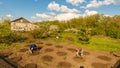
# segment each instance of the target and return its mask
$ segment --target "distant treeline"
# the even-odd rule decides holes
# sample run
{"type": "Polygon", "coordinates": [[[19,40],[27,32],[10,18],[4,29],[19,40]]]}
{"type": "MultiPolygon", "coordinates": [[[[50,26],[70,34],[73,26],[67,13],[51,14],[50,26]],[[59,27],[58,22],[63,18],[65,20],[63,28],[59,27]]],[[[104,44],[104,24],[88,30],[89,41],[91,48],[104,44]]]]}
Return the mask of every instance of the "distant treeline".
{"type": "Polygon", "coordinates": [[[91,36],[96,35],[100,35],[109,36],[113,38],[120,38],[120,15],[116,15],[112,17],[103,15],[104,14],[97,14],[93,15],[85,17],[81,17],[72,19],[68,21],[56,21],[58,20],[52,21],[46,21],[40,22],[37,24],[41,27],[42,25],[41,24],[47,25],[46,26],[46,28],[50,27],[48,26],[52,24],[53,25],[58,25],[60,31],[62,32],[67,29],[74,28],[80,31],[80,32],[85,30],[87,31],[91,31],[89,32],[91,36]]]}
{"type": "MultiPolygon", "coordinates": [[[[77,36],[79,40],[83,41],[87,41],[88,42],[91,36],[98,35],[102,35],[107,36],[118,39],[120,38],[120,15],[116,15],[112,17],[103,15],[104,14],[95,14],[97,15],[93,15],[84,17],[74,18],[70,20],[66,21],[60,21],[56,20],[52,21],[48,21],[36,22],[35,24],[39,26],[40,28],[27,33],[31,34],[33,37],[34,38],[42,38],[40,39],[51,37],[55,37],[60,35],[60,33],[68,32],[72,32],[73,33],[77,36]]],[[[10,29],[10,20],[6,19],[8,20],[4,20],[1,24],[0,22],[0,43],[10,43],[20,41],[22,41],[28,38],[25,37],[23,36],[22,35],[15,32],[12,32],[10,29]]]]}

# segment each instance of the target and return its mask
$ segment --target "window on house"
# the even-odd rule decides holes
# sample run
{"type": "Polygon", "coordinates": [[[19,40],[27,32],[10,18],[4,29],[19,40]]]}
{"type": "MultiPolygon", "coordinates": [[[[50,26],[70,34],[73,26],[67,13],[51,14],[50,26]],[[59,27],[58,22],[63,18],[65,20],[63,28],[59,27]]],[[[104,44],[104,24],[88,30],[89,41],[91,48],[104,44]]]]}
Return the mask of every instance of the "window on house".
{"type": "Polygon", "coordinates": [[[20,20],[20,22],[23,22],[23,20],[20,20]]]}

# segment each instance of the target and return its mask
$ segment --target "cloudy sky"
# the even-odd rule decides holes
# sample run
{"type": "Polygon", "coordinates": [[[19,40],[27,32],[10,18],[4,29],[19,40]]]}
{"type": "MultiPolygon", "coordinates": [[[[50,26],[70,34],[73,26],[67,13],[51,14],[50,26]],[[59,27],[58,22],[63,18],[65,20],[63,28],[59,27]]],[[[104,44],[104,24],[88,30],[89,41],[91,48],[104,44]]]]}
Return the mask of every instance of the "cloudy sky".
{"type": "Polygon", "coordinates": [[[1,19],[7,17],[11,19],[11,20],[21,17],[23,17],[31,21],[35,21],[50,20],[60,20],[60,21],[64,20],[68,20],[72,18],[75,18],[81,16],[85,16],[94,14],[98,13],[107,15],[112,16],[116,15],[120,15],[120,0],[0,0],[0,20],[3,20],[1,19]]]}

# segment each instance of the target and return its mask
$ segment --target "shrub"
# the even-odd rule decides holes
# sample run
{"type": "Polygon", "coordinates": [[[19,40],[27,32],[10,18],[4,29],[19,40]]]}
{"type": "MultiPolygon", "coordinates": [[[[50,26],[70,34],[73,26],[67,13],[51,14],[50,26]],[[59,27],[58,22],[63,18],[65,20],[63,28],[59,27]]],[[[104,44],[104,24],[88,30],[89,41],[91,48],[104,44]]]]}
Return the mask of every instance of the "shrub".
{"type": "Polygon", "coordinates": [[[114,38],[120,38],[120,33],[119,29],[118,29],[114,27],[111,27],[107,29],[106,34],[106,35],[111,37],[114,38]]]}
{"type": "Polygon", "coordinates": [[[14,42],[20,42],[26,40],[27,38],[21,36],[14,33],[11,33],[11,34],[7,36],[1,37],[0,42],[1,43],[10,44],[14,42]]]}
{"type": "Polygon", "coordinates": [[[44,29],[38,29],[31,31],[32,36],[35,38],[41,38],[41,39],[45,38],[49,36],[48,32],[44,29]]]}
{"type": "Polygon", "coordinates": [[[83,44],[89,44],[90,37],[89,36],[86,29],[84,27],[83,30],[82,28],[78,34],[78,40],[83,44]]]}

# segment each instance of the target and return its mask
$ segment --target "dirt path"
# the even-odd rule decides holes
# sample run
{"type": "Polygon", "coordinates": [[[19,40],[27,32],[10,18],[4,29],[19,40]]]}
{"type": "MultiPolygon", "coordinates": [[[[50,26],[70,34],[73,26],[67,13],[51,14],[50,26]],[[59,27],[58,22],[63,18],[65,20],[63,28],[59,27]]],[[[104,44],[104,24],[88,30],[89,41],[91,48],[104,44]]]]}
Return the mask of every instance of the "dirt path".
{"type": "MultiPolygon", "coordinates": [[[[110,52],[104,51],[100,51],[94,50],[96,51],[90,50],[85,50],[84,48],[84,57],[82,58],[76,57],[76,49],[78,48],[73,45],[69,43],[59,43],[51,41],[38,41],[36,42],[39,47],[43,47],[41,48],[35,52],[33,53],[35,54],[30,54],[28,50],[29,48],[29,46],[27,45],[24,46],[20,49],[13,52],[13,54],[9,55],[9,57],[7,58],[14,60],[14,62],[15,62],[26,68],[33,68],[31,67],[38,68],[81,68],[79,67],[84,68],[82,67],[87,68],[111,68],[111,66],[113,66],[117,61],[118,59],[119,61],[120,57],[113,56],[110,52]]],[[[4,66],[3,68],[5,68],[4,66]]]]}

